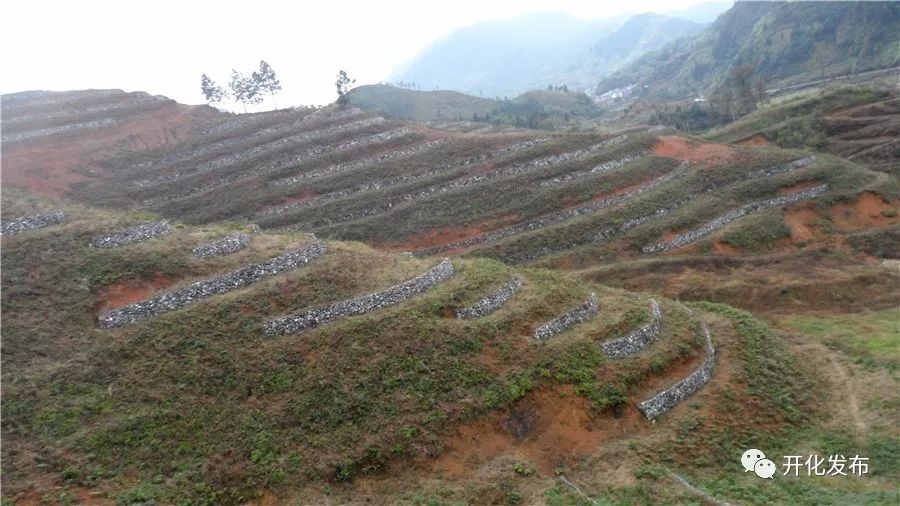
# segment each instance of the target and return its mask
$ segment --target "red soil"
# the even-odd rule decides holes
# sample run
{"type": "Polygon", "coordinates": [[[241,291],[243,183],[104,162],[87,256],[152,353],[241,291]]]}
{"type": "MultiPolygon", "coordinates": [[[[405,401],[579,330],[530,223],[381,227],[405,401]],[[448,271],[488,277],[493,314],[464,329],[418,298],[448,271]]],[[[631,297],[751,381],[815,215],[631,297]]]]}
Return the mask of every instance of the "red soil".
{"type": "Polygon", "coordinates": [[[683,137],[671,135],[661,136],[652,149],[654,155],[688,161],[692,163],[703,162],[714,162],[719,163],[731,161],[737,156],[734,149],[725,145],[693,141],[683,137]]]}
{"type": "Polygon", "coordinates": [[[730,256],[734,255],[738,255],[742,253],[741,249],[723,242],[717,240],[713,242],[713,250],[717,253],[730,256]]]}
{"type": "Polygon", "coordinates": [[[834,224],[841,230],[848,231],[870,228],[881,229],[893,223],[900,222],[898,214],[900,210],[900,203],[893,203],[889,202],[873,192],[866,191],[861,193],[857,200],[854,204],[838,204],[831,209],[831,218],[834,224]],[[893,211],[894,216],[886,216],[883,212],[893,211]]]}
{"type": "Polygon", "coordinates": [[[116,309],[132,303],[147,299],[155,292],[173,285],[174,281],[163,275],[158,275],[148,280],[129,280],[109,285],[101,289],[97,297],[96,308],[101,311],[116,309]]]}
{"type": "Polygon", "coordinates": [[[572,385],[538,389],[530,393],[512,408],[477,421],[459,426],[455,434],[447,443],[447,450],[434,464],[435,471],[451,476],[463,476],[479,464],[505,453],[521,454],[536,465],[542,473],[550,475],[555,467],[569,464],[588,455],[605,441],[621,436],[630,428],[638,426],[641,416],[636,409],[625,409],[622,418],[616,419],[609,415],[599,416],[594,414],[588,400],[575,394],[572,385]]]}
{"type": "Polygon", "coordinates": [[[296,203],[305,202],[313,199],[317,195],[309,189],[306,189],[295,195],[287,197],[274,204],[263,206],[260,212],[262,212],[296,203]]]}
{"type": "Polygon", "coordinates": [[[88,179],[88,174],[102,170],[94,160],[94,156],[106,154],[115,149],[140,150],[168,145],[181,140],[193,123],[213,114],[210,109],[203,106],[190,106],[178,104],[170,104],[116,124],[86,132],[76,132],[4,145],[2,156],[3,167],[2,184],[24,188],[46,197],[58,197],[68,192],[72,184],[88,179]]]}
{"type": "Polygon", "coordinates": [[[464,226],[456,226],[439,229],[409,237],[402,244],[388,245],[377,245],[380,247],[396,251],[413,251],[435,247],[480,236],[492,230],[516,223],[520,219],[519,215],[513,214],[464,226]]]}
{"type": "Polygon", "coordinates": [[[742,145],[757,146],[765,146],[770,144],[771,142],[768,136],[761,132],[755,134],[751,136],[740,140],[735,143],[742,145]]]}
{"type": "Polygon", "coordinates": [[[790,209],[784,212],[784,220],[790,229],[791,233],[791,241],[795,243],[800,242],[808,242],[818,235],[814,222],[820,218],[819,214],[813,209],[809,208],[801,208],[797,209],[790,209]]]}

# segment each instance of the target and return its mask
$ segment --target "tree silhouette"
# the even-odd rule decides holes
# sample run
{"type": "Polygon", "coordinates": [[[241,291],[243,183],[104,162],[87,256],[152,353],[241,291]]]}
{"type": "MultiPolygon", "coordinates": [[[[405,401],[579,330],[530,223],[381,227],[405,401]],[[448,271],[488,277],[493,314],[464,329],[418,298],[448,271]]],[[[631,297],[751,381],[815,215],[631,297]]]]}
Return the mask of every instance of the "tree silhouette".
{"type": "Polygon", "coordinates": [[[261,99],[258,95],[258,88],[253,78],[248,78],[244,76],[236,70],[232,69],[231,79],[229,83],[230,88],[235,101],[240,102],[243,106],[245,114],[247,112],[246,108],[247,104],[258,104],[261,99]]]}
{"type": "Polygon", "coordinates": [[[252,73],[252,80],[254,81],[256,89],[261,93],[267,92],[271,95],[276,111],[277,109],[277,104],[275,101],[275,93],[282,89],[280,82],[277,78],[275,72],[269,64],[263,60],[260,59],[259,70],[252,73]]]}
{"type": "Polygon", "coordinates": [[[357,80],[349,78],[349,77],[346,71],[340,69],[335,82],[336,89],[338,96],[337,102],[343,109],[349,102],[349,96],[350,86],[354,84],[357,80]]]}
{"type": "Polygon", "coordinates": [[[201,90],[207,102],[210,104],[221,102],[228,94],[210,78],[204,73],[201,77],[201,90]]]}

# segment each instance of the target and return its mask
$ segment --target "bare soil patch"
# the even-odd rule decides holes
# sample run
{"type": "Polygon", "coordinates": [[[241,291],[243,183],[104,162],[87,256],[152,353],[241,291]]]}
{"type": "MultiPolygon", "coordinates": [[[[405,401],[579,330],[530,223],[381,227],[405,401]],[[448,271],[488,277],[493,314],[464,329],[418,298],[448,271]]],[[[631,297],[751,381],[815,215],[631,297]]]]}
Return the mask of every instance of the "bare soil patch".
{"type": "Polygon", "coordinates": [[[771,144],[771,140],[769,138],[765,133],[759,132],[749,137],[736,141],[736,144],[754,146],[766,146],[771,144]]]}
{"type": "Polygon", "coordinates": [[[150,279],[142,279],[138,280],[132,279],[109,285],[101,289],[97,297],[96,307],[99,311],[103,311],[120,308],[132,303],[147,299],[154,293],[173,285],[175,281],[164,275],[158,275],[150,279]]]}
{"type": "Polygon", "coordinates": [[[736,158],[736,151],[731,147],[720,144],[698,142],[679,136],[670,135],[666,136],[661,136],[651,151],[658,156],[672,158],[693,163],[703,162],[722,163],[731,161],[736,158]]]}

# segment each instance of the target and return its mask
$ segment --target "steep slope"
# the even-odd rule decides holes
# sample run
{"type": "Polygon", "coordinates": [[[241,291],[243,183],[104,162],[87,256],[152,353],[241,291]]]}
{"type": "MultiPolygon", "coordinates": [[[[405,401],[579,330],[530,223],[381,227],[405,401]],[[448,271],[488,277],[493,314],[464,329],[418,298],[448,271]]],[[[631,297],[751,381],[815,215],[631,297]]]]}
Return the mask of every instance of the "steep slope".
{"type": "Polygon", "coordinates": [[[414,82],[422,89],[442,88],[487,97],[503,97],[517,95],[528,90],[566,84],[573,90],[591,89],[598,79],[644,53],[658,48],[681,37],[698,33],[703,26],[692,21],[650,13],[635,16],[593,21],[580,21],[560,13],[543,13],[514,19],[484,23],[463,29],[436,43],[421,54],[411,63],[391,78],[396,81],[414,82]]]}
{"type": "Polygon", "coordinates": [[[22,497],[31,489],[41,492],[45,480],[85,484],[121,502],[147,501],[236,503],[253,498],[261,488],[316,486],[318,481],[339,482],[378,471],[407,459],[427,463],[443,452],[441,440],[458,424],[500,410],[534,390],[573,390],[586,408],[626,410],[634,425],[647,427],[634,405],[702,363],[707,354],[701,318],[676,302],[659,300],[667,326],[654,328],[627,357],[607,364],[599,344],[652,321],[647,298],[580,282],[568,276],[537,270],[516,271],[496,262],[481,260],[444,261],[445,271],[428,271],[436,262],[377,252],[359,244],[319,242],[305,234],[253,234],[244,250],[218,257],[196,257],[190,250],[235,230],[228,226],[184,227],[112,247],[91,247],[92,240],[149,218],[42,201],[15,191],[4,193],[3,216],[28,216],[55,206],[67,216],[58,224],[3,237],[3,288],[4,460],[11,470],[3,475],[5,495],[22,497]],[[317,318],[313,329],[266,334],[265,328],[282,316],[310,308],[334,309],[342,300],[361,305],[347,317],[317,318]],[[454,312],[479,300],[515,274],[524,286],[488,317],[460,320],[454,312]],[[601,319],[589,313],[582,323],[552,323],[539,341],[534,329],[582,303],[593,291],[603,309],[601,319]],[[248,267],[319,244],[322,249],[299,264],[258,270],[248,267]],[[176,304],[185,291],[220,278],[228,288],[176,304]],[[139,320],[108,325],[112,315],[148,310],[139,320]],[[224,279],[238,272],[247,280],[243,286],[224,279]],[[119,483],[121,472],[132,478],[119,483]]]}
{"type": "Polygon", "coordinates": [[[679,98],[712,89],[724,82],[732,68],[752,64],[757,75],[769,82],[790,83],[887,67],[896,67],[900,62],[900,42],[895,35],[900,29],[900,5],[894,2],[736,2],[734,6],[696,37],[672,44],[660,50],[645,55],[601,83],[600,91],[634,84],[654,96],[679,98]]]}
{"type": "Polygon", "coordinates": [[[896,173],[900,160],[900,99],[896,90],[846,86],[826,89],[820,92],[803,93],[790,99],[765,106],[734,123],[708,133],[705,137],[711,140],[744,143],[772,143],[785,147],[811,146],[829,151],[849,160],[880,170],[896,173]]]}
{"type": "MultiPolygon", "coordinates": [[[[26,503],[163,503],[330,502],[416,503],[421,497],[477,503],[550,501],[576,504],[586,492],[566,485],[579,482],[597,500],[628,502],[649,493],[661,502],[690,503],[694,492],[670,482],[672,472],[728,500],[740,487],[760,496],[760,479],[746,477],[734,459],[747,440],[776,452],[791,444],[812,445],[851,437],[849,429],[829,425],[845,412],[826,402],[837,383],[805,364],[822,357],[807,348],[798,362],[784,339],[747,313],[711,303],[691,305],[606,287],[555,271],[514,268],[486,259],[425,260],[379,252],[359,244],[317,240],[309,235],[253,233],[243,250],[217,257],[199,257],[191,250],[237,231],[235,225],[174,226],[166,233],[110,248],[90,247],[91,241],[153,218],[146,214],[122,214],[45,200],[12,189],[3,194],[3,219],[62,210],[63,222],[2,237],[3,382],[4,500],[26,503]],[[160,307],[139,321],[104,330],[98,325],[110,311],[151,306],[145,301],[178,299],[178,294],[237,272],[256,278],[175,308],[160,307]],[[304,330],[267,335],[265,329],[286,315],[308,315],[311,309],[333,315],[304,330]],[[250,267],[318,244],[323,250],[307,261],[275,272],[250,267]],[[494,310],[467,320],[453,317],[466,307],[483,305],[487,296],[494,310]],[[495,295],[513,278],[522,285],[510,295],[495,295]],[[597,483],[596,469],[612,477],[597,483]],[[828,412],[830,422],[810,422],[828,412]]],[[[765,488],[764,500],[784,502],[824,494],[849,502],[889,501],[896,472],[887,467],[865,485],[778,481],[765,488]]],[[[863,447],[872,456],[891,451],[885,431],[863,447]]],[[[864,406],[855,416],[871,416],[864,406]]]]}
{"type": "Polygon", "coordinates": [[[99,169],[97,159],[106,157],[111,150],[141,150],[172,145],[183,141],[204,125],[217,121],[223,115],[206,106],[186,106],[161,96],[153,96],[142,92],[126,93],[120,90],[87,90],[64,92],[36,91],[2,95],[3,148],[2,159],[4,168],[3,181],[5,185],[24,187],[43,195],[49,196],[67,193],[73,183],[87,179],[91,173],[99,169]]]}

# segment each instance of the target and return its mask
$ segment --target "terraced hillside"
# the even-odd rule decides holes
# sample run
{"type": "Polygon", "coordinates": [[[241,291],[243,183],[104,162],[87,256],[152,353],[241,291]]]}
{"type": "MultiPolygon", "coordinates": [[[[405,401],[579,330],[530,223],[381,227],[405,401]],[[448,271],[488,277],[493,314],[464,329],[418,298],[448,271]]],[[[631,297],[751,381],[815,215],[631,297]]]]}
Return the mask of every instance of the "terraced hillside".
{"type": "MultiPolygon", "coordinates": [[[[485,493],[499,501],[557,496],[578,500],[573,489],[554,481],[554,472],[578,481],[581,465],[618,447],[619,459],[652,472],[719,473],[719,463],[734,460],[723,435],[750,434],[761,424],[789,431],[814,404],[802,388],[805,372],[783,351],[785,343],[747,314],[719,306],[685,304],[585,282],[557,271],[513,268],[488,259],[452,259],[435,268],[436,261],[380,252],[358,243],[320,242],[304,233],[249,233],[247,247],[222,256],[196,256],[192,250],[234,232],[238,225],[171,226],[166,233],[148,232],[149,215],[115,213],[39,199],[17,191],[6,191],[3,216],[27,217],[59,209],[66,217],[59,222],[3,236],[4,495],[12,500],[239,503],[262,496],[321,502],[328,495],[410,501],[434,494],[470,501],[485,493]],[[460,320],[456,313],[503,287],[514,276],[521,286],[486,314],[460,320]],[[115,237],[122,229],[147,231],[106,247],[93,246],[99,237],[115,237]],[[707,468],[692,465],[698,445],[709,448],[707,468]],[[293,313],[316,325],[279,327],[293,313]],[[672,452],[662,460],[645,452],[662,443],[672,452]],[[717,423],[696,425],[697,408],[717,423]],[[278,261],[293,251],[303,256],[300,263],[278,261]],[[592,292],[592,311],[576,313],[592,292]]],[[[673,489],[656,478],[645,483],[676,501],[691,497],[689,489],[673,489]]],[[[643,491],[619,482],[611,497],[625,498],[643,491]]],[[[865,493],[875,498],[886,492],[872,484],[865,493]]]]}
{"type": "Polygon", "coordinates": [[[710,140],[744,143],[766,144],[771,143],[785,147],[814,146],[868,167],[896,174],[900,161],[900,148],[898,138],[900,134],[900,97],[895,89],[856,87],[846,86],[799,94],[761,109],[735,123],[706,135],[710,140]]]}
{"type": "Polygon", "coordinates": [[[880,407],[897,404],[893,358],[869,357],[863,336],[833,351],[811,337],[784,339],[782,332],[813,332],[794,309],[873,309],[896,306],[898,274],[881,259],[895,255],[900,190],[896,176],[814,150],[712,143],[652,127],[586,134],[520,130],[464,133],[384,118],[373,113],[335,107],[234,115],[154,99],[146,112],[119,91],[5,96],[4,123],[2,229],[3,490],[14,502],[189,503],[304,502],[556,504],[698,502],[698,492],[744,503],[888,503],[896,498],[896,417],[880,407]],[[838,482],[784,478],[772,484],[744,474],[736,458],[750,443],[778,454],[809,448],[821,454],[856,452],[872,457],[872,476],[838,482]],[[53,188],[42,183],[41,161],[56,151],[53,188]],[[781,329],[775,330],[743,311],[700,298],[762,311],[781,329]],[[171,119],[176,129],[154,138],[171,119]]]}
{"type": "MultiPolygon", "coordinates": [[[[548,265],[586,267],[617,258],[691,252],[717,255],[814,248],[837,241],[851,244],[850,251],[870,250],[877,237],[897,228],[900,190],[896,176],[868,169],[841,158],[804,149],[780,149],[769,146],[712,144],[655,128],[603,133],[542,133],[535,131],[468,133],[432,129],[418,124],[386,119],[374,113],[330,107],[318,110],[294,110],[246,115],[213,115],[175,144],[139,150],[110,145],[91,177],[71,185],[71,197],[90,204],[151,211],[196,225],[224,220],[257,224],[263,228],[313,232],[325,238],[363,241],[383,248],[437,255],[467,253],[515,264],[540,261],[548,265]],[[812,223],[813,216],[833,216],[827,225],[812,223]]],[[[840,92],[803,107],[813,111],[869,102],[877,95],[889,108],[892,96],[840,92]]],[[[58,114],[51,106],[21,106],[19,115],[38,118],[58,114]]],[[[50,151],[58,142],[52,137],[39,145],[50,151]]],[[[734,133],[753,123],[752,117],[734,126],[734,133]]],[[[736,133],[712,134],[717,138],[735,137],[736,133]]],[[[16,170],[19,158],[6,161],[16,170]]],[[[889,142],[879,153],[890,152],[889,142]]]]}

